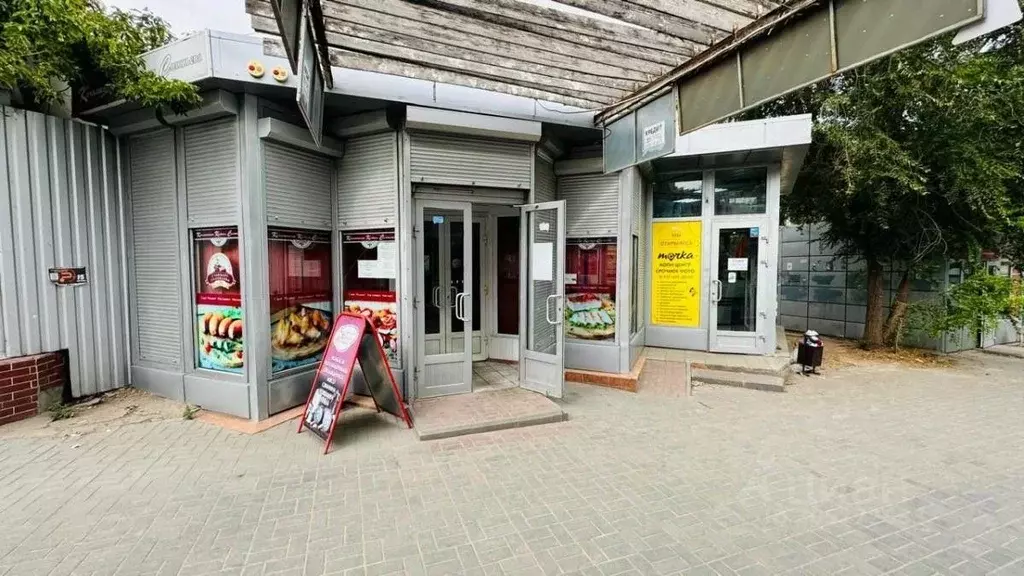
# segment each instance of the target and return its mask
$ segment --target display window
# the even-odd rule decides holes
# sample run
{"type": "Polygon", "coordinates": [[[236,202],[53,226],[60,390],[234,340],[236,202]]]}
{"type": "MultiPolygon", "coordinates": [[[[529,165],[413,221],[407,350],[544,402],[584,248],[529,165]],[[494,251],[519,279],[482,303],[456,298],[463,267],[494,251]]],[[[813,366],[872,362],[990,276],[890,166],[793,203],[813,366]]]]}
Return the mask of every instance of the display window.
{"type": "Polygon", "coordinates": [[[653,218],[693,218],[702,216],[703,198],[703,191],[702,172],[684,174],[673,179],[656,182],[653,194],[653,218]]]}
{"type": "Polygon", "coordinates": [[[241,275],[239,260],[238,231],[236,227],[193,229],[192,238],[193,243],[195,304],[197,339],[197,365],[201,368],[241,374],[244,364],[243,316],[240,291],[241,275]]]}
{"type": "Polygon", "coordinates": [[[273,373],[317,364],[322,357],[333,324],[331,238],[329,232],[274,228],[268,228],[268,237],[271,352],[273,373]]]}
{"type": "MultiPolygon", "coordinates": [[[[519,331],[520,283],[520,264],[519,259],[520,243],[520,216],[497,217],[497,256],[498,260],[497,271],[497,334],[518,335],[519,331]]],[[[478,315],[474,309],[474,321],[478,315]]]]}
{"type": "Polygon", "coordinates": [[[613,237],[594,238],[570,238],[566,240],[565,291],[564,321],[566,337],[594,341],[614,341],[616,330],[617,239],[613,237]]]}
{"type": "Polygon", "coordinates": [[[395,367],[399,362],[399,332],[396,284],[398,261],[394,229],[345,232],[342,235],[342,274],[344,311],[365,315],[376,328],[389,363],[395,367]]]}

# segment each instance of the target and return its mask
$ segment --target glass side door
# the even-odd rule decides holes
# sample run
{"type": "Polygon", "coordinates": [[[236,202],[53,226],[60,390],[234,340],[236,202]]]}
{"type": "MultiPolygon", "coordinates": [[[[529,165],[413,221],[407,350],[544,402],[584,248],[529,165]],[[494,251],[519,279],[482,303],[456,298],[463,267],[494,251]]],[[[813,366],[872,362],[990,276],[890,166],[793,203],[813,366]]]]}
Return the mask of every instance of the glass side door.
{"type": "Polygon", "coordinates": [[[523,206],[521,210],[520,263],[521,293],[526,295],[520,305],[520,386],[553,397],[562,398],[564,385],[564,334],[563,325],[564,317],[565,217],[564,200],[523,206]]]}
{"type": "Polygon", "coordinates": [[[765,326],[766,312],[764,297],[759,285],[768,254],[765,246],[763,233],[768,233],[767,220],[762,218],[743,218],[724,223],[714,223],[712,230],[712,251],[709,318],[710,336],[709,349],[714,352],[757,354],[764,337],[765,326]]]}
{"type": "Polygon", "coordinates": [[[416,207],[419,229],[416,235],[416,254],[422,265],[416,267],[417,313],[417,397],[428,397],[471,392],[472,382],[472,346],[456,350],[450,345],[448,335],[457,332],[466,333],[472,330],[474,308],[472,304],[473,243],[460,234],[450,233],[453,220],[459,222],[458,230],[462,230],[461,222],[472,222],[472,207],[470,203],[433,201],[418,201],[416,207]]]}

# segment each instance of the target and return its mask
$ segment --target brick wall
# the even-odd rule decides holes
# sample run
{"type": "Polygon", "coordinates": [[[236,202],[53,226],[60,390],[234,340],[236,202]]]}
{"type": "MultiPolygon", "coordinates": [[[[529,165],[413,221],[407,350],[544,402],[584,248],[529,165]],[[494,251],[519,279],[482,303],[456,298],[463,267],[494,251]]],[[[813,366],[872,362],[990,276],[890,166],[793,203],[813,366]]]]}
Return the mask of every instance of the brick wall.
{"type": "Polygon", "coordinates": [[[65,360],[62,352],[56,352],[29,356],[0,359],[0,425],[32,417],[38,413],[40,392],[57,388],[63,388],[66,380],[65,360]]]}

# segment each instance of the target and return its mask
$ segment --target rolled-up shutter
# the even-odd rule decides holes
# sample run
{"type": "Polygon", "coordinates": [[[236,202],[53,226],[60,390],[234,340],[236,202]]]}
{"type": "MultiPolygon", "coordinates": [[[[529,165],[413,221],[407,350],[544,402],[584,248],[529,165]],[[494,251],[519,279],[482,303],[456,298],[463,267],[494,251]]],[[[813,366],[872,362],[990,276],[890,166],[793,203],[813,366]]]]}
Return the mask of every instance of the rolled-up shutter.
{"type": "Polygon", "coordinates": [[[619,175],[588,174],[584,175],[565,176],[558,178],[558,197],[566,202],[566,232],[568,236],[613,236],[618,234],[619,205],[618,201],[619,175]]]}
{"type": "Polygon", "coordinates": [[[410,175],[413,183],[427,183],[477,187],[530,189],[533,158],[532,145],[528,143],[482,139],[448,135],[417,133],[411,136],[410,175]]]}
{"type": "Polygon", "coordinates": [[[344,155],[337,164],[338,207],[337,222],[339,229],[361,229],[394,226],[397,221],[398,179],[397,132],[388,132],[349,139],[345,143],[344,155]]]}
{"type": "Polygon", "coordinates": [[[556,179],[553,164],[543,158],[537,157],[535,167],[535,175],[536,185],[534,193],[534,201],[538,203],[552,201],[556,199],[556,179]]]}
{"type": "Polygon", "coordinates": [[[163,131],[155,134],[131,138],[129,142],[132,225],[132,271],[134,286],[134,313],[137,328],[132,335],[136,345],[138,360],[167,367],[182,368],[181,318],[182,314],[179,271],[178,219],[175,168],[174,138],[171,131],[163,131]]]}
{"type": "Polygon", "coordinates": [[[184,128],[185,166],[185,176],[188,212],[188,223],[190,227],[226,225],[238,225],[240,204],[238,180],[238,138],[235,118],[231,118],[223,121],[199,124],[184,128]]]}
{"type": "Polygon", "coordinates": [[[332,161],[327,157],[296,149],[264,139],[263,146],[265,187],[267,202],[267,220],[269,225],[302,228],[331,229],[331,215],[332,161]]]}

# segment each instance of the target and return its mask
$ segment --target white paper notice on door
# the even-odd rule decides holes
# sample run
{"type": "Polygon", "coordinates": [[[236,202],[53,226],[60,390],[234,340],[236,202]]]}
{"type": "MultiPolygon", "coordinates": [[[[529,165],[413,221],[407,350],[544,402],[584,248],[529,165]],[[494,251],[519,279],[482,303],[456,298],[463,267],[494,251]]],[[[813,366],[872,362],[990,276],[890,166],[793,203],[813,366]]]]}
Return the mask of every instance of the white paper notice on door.
{"type": "Polygon", "coordinates": [[[532,269],[531,280],[536,281],[553,281],[554,256],[553,249],[553,243],[533,243],[531,254],[532,269]]]}
{"type": "Polygon", "coordinates": [[[728,271],[748,271],[749,261],[747,258],[728,258],[728,271]]]}
{"type": "Polygon", "coordinates": [[[380,275],[379,278],[387,278],[392,279],[396,278],[397,268],[397,242],[380,242],[377,247],[377,271],[380,275]]]}

